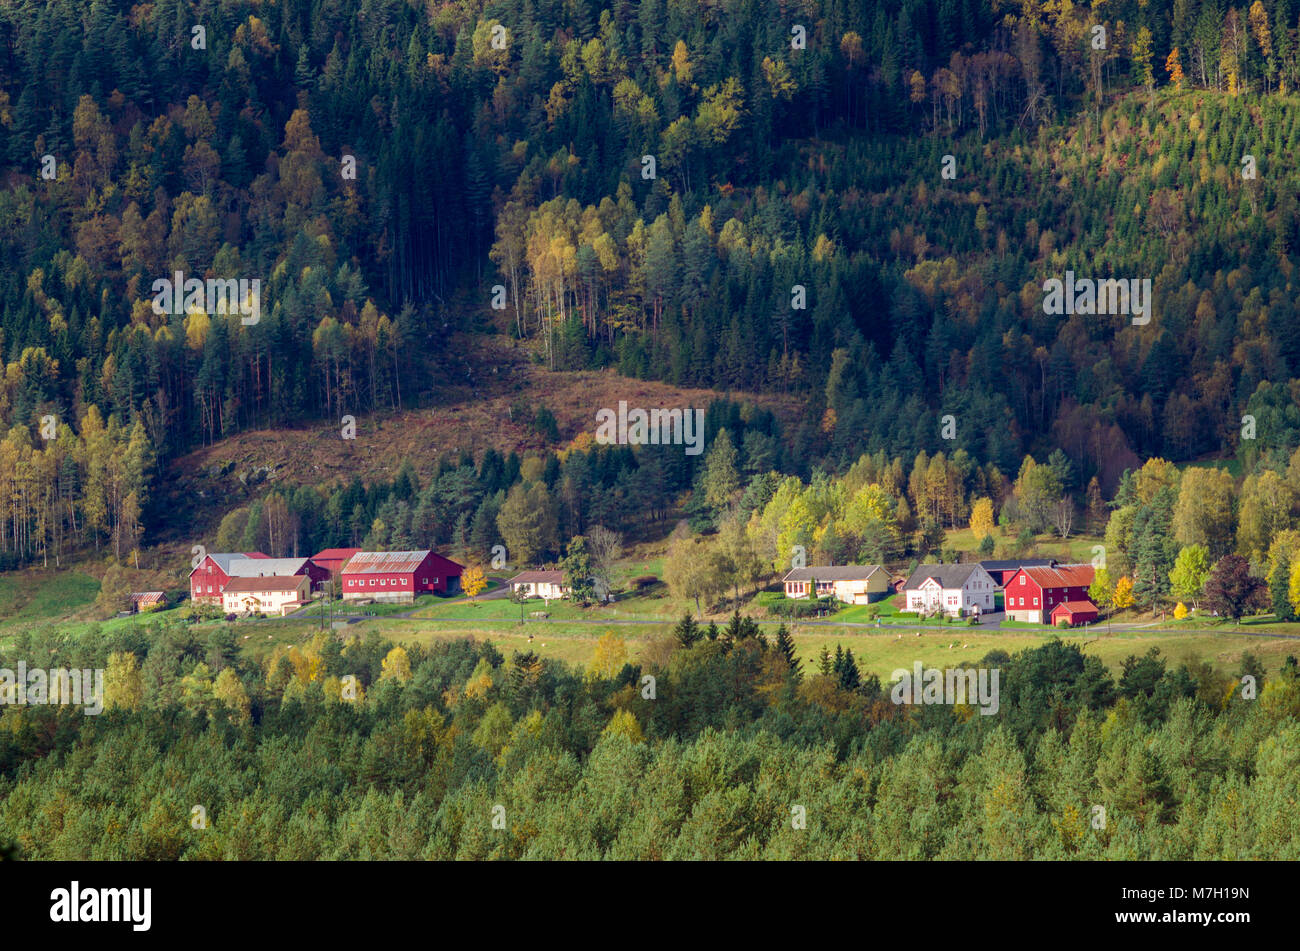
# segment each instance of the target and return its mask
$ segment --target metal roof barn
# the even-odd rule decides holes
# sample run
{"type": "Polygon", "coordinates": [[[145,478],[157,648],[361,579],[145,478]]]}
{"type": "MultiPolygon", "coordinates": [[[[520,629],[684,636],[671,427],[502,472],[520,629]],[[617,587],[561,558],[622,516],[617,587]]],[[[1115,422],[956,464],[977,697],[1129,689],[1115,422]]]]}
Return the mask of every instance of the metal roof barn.
{"type": "Polygon", "coordinates": [[[404,573],[416,571],[423,561],[431,554],[430,550],[419,551],[359,552],[351,557],[342,568],[345,573],[404,573]]]}

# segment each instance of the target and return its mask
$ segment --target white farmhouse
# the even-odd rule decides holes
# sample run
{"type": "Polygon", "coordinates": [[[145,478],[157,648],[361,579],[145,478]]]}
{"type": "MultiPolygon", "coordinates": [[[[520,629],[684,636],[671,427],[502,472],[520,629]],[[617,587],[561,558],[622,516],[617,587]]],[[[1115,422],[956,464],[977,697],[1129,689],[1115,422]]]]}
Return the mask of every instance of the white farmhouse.
{"type": "Polygon", "coordinates": [[[561,599],[569,597],[572,589],[564,583],[562,570],[554,570],[532,570],[524,571],[512,578],[509,583],[513,592],[527,598],[561,599]]]}
{"type": "Polygon", "coordinates": [[[992,612],[994,608],[995,581],[989,573],[977,563],[920,566],[908,579],[905,585],[906,610],[924,613],[939,610],[953,617],[992,612]]]}
{"type": "Polygon", "coordinates": [[[242,614],[266,613],[284,615],[310,601],[311,579],[306,574],[291,576],[245,577],[232,578],[225,586],[222,595],[223,607],[227,613],[242,614]]]}

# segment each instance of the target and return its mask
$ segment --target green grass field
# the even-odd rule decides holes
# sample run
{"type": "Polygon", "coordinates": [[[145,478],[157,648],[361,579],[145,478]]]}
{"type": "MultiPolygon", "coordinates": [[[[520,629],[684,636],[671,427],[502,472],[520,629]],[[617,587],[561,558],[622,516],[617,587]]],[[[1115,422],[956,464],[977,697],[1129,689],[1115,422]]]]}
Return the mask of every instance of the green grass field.
{"type": "Polygon", "coordinates": [[[1205,468],[1226,469],[1235,480],[1241,477],[1241,460],[1235,456],[1227,459],[1207,459],[1175,464],[1180,473],[1190,468],[1205,468]]]}
{"type": "MultiPolygon", "coordinates": [[[[837,644],[852,648],[861,669],[886,679],[894,669],[910,667],[917,659],[928,665],[953,665],[978,660],[991,650],[1000,649],[1012,653],[1042,645],[1050,639],[1050,634],[1006,633],[968,634],[964,632],[929,631],[906,633],[900,638],[895,634],[825,633],[821,631],[795,634],[794,640],[807,668],[814,663],[823,646],[832,652],[837,644]]],[[[1226,634],[1179,635],[1180,634],[1119,634],[1108,637],[1063,637],[1062,641],[1080,643],[1085,653],[1098,657],[1116,677],[1126,657],[1145,654],[1152,646],[1157,647],[1171,667],[1208,659],[1218,669],[1235,673],[1243,653],[1249,651],[1259,658],[1269,672],[1279,670],[1288,654],[1300,655],[1300,643],[1272,638],[1252,638],[1226,634]]]]}
{"type": "Polygon", "coordinates": [[[99,592],[100,584],[93,576],[71,571],[23,571],[0,574],[0,632],[7,633],[16,626],[68,618],[84,611],[93,604],[99,592]]]}
{"type": "MultiPolygon", "coordinates": [[[[525,619],[535,612],[544,612],[554,619],[642,619],[650,623],[677,619],[685,607],[676,603],[659,589],[656,593],[644,595],[622,595],[612,604],[593,604],[586,607],[571,601],[563,600],[545,601],[539,598],[529,599],[523,603],[522,612],[525,619]]],[[[441,618],[476,619],[511,619],[518,621],[521,614],[521,605],[503,597],[484,601],[481,597],[477,600],[461,599],[447,600],[437,599],[417,606],[416,617],[434,620],[441,618]]]]}
{"type": "MultiPolygon", "coordinates": [[[[1035,536],[1033,557],[1046,558],[1055,558],[1059,561],[1073,563],[1090,563],[1093,557],[1092,546],[1103,544],[1105,540],[1099,536],[1077,533],[1064,540],[1054,533],[1045,533],[1035,536]]],[[[943,547],[965,553],[972,560],[985,560],[983,556],[977,556],[981,540],[968,528],[947,530],[943,547]]],[[[1014,535],[1002,533],[1001,528],[995,528],[993,535],[996,548],[992,559],[1014,558],[1003,550],[1014,545],[1016,540],[1014,535]]]]}
{"type": "Polygon", "coordinates": [[[364,636],[371,628],[382,636],[402,643],[427,645],[440,640],[456,640],[468,637],[491,642],[508,658],[515,651],[532,651],[541,657],[555,659],[582,667],[587,666],[593,657],[597,640],[609,629],[625,640],[630,658],[635,659],[648,641],[667,632],[663,625],[623,626],[608,629],[597,626],[569,626],[545,624],[519,625],[502,624],[479,627],[461,624],[453,625],[414,619],[393,619],[380,622],[364,622],[348,627],[348,633],[364,636]]]}
{"type": "MultiPolygon", "coordinates": [[[[929,665],[954,665],[978,660],[996,648],[1010,653],[1042,645],[1058,633],[1049,629],[1004,631],[955,628],[951,630],[877,630],[799,625],[791,625],[793,640],[807,670],[813,667],[822,648],[833,652],[836,645],[852,648],[862,670],[887,679],[891,672],[919,660],[929,665]]],[[[491,641],[508,656],[513,650],[529,650],[584,667],[591,661],[598,638],[609,631],[625,639],[632,661],[650,641],[670,635],[671,625],[650,623],[609,626],[550,623],[485,623],[481,625],[422,619],[377,619],[348,627],[349,634],[364,635],[369,629],[399,642],[422,643],[468,637],[491,641]]],[[[1100,631],[1085,636],[1074,631],[1061,639],[1081,644],[1086,653],[1098,657],[1117,677],[1124,659],[1158,647],[1171,666],[1207,660],[1225,672],[1235,673],[1244,652],[1253,652],[1270,671],[1279,670],[1288,654],[1300,654],[1300,644],[1288,639],[1246,636],[1230,633],[1125,632],[1108,635],[1100,631]]],[[[776,621],[763,620],[763,628],[770,637],[776,621]]]]}

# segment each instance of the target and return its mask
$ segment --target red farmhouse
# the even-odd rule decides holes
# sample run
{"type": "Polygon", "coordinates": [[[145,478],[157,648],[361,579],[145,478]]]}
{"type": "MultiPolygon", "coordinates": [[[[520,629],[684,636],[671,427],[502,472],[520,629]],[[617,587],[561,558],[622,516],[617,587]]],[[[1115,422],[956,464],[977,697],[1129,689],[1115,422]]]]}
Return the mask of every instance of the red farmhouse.
{"type": "Polygon", "coordinates": [[[373,599],[379,601],[412,601],[416,595],[428,593],[450,593],[458,589],[463,566],[429,550],[385,552],[359,552],[350,558],[342,568],[342,590],[344,600],[373,599]]]}
{"type": "Polygon", "coordinates": [[[231,572],[231,562],[241,559],[269,559],[266,554],[259,552],[250,553],[208,553],[190,573],[190,595],[193,600],[220,604],[225,585],[233,576],[231,572]]]}
{"type": "Polygon", "coordinates": [[[1057,604],[1051,612],[1051,621],[1054,627],[1062,620],[1066,621],[1069,626],[1073,627],[1081,624],[1095,622],[1098,617],[1098,611],[1095,605],[1089,601],[1074,601],[1057,604]]]}
{"type": "Polygon", "coordinates": [[[1024,567],[1007,577],[1005,583],[1004,603],[1007,619],[1035,623],[1049,623],[1054,608],[1063,603],[1090,602],[1087,592],[1094,579],[1094,570],[1089,564],[1057,567],[1024,567]]]}
{"type": "Polygon", "coordinates": [[[361,551],[357,548],[327,548],[311,557],[311,561],[316,565],[327,570],[332,578],[338,578],[345,563],[352,557],[361,551]]]}

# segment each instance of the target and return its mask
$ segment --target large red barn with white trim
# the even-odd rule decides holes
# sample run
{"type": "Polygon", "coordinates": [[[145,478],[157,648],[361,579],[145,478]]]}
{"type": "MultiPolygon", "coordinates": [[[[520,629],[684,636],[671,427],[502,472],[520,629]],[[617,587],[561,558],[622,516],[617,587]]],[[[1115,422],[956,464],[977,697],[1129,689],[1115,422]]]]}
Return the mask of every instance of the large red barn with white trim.
{"type": "Polygon", "coordinates": [[[372,599],[378,601],[411,601],[418,595],[428,593],[446,594],[458,590],[463,566],[430,550],[374,552],[361,551],[351,557],[341,568],[343,600],[372,599]]]}
{"type": "Polygon", "coordinates": [[[1094,580],[1094,568],[1089,565],[1072,565],[1068,566],[1044,567],[1038,566],[1021,568],[1005,579],[1004,606],[1007,619],[1035,623],[1051,623],[1052,612],[1059,604],[1089,602],[1088,591],[1094,580]]]}
{"type": "Polygon", "coordinates": [[[190,573],[191,597],[194,601],[220,604],[225,586],[234,575],[231,570],[232,562],[241,559],[268,559],[269,555],[259,552],[249,553],[208,553],[190,573]]]}

